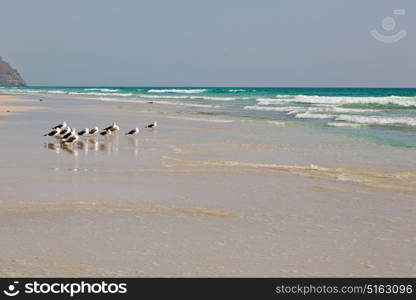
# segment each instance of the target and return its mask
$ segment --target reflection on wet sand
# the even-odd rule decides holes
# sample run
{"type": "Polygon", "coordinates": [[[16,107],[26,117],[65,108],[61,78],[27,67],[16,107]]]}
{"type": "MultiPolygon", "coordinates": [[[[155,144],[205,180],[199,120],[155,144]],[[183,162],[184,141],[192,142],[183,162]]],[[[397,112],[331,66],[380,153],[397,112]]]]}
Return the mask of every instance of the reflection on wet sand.
{"type": "Polygon", "coordinates": [[[44,147],[48,149],[53,150],[57,153],[60,153],[60,146],[59,144],[51,143],[46,143],[45,142],[44,147]]]}
{"type": "Polygon", "coordinates": [[[110,152],[110,150],[111,148],[109,143],[99,143],[99,150],[103,152],[110,152]]]}
{"type": "Polygon", "coordinates": [[[139,153],[139,138],[136,136],[132,136],[128,138],[129,142],[129,150],[132,150],[135,158],[137,158],[137,157],[139,153]]]}
{"type": "Polygon", "coordinates": [[[71,146],[64,146],[63,145],[62,150],[65,152],[74,156],[78,156],[78,151],[71,146]]]}
{"type": "Polygon", "coordinates": [[[84,141],[78,141],[77,143],[78,149],[82,150],[86,152],[88,152],[89,148],[88,149],[88,144],[84,141]]]}
{"type": "MultiPolygon", "coordinates": [[[[45,149],[54,150],[57,154],[61,153],[61,150],[66,153],[75,156],[77,156],[79,152],[83,152],[86,156],[90,152],[94,153],[101,152],[108,154],[106,155],[116,154],[119,150],[119,136],[114,136],[101,140],[94,138],[90,138],[85,140],[81,140],[72,145],[64,145],[58,142],[51,142],[43,144],[45,149]]],[[[138,155],[139,139],[136,137],[130,137],[129,140],[129,145],[128,149],[133,152],[134,156],[138,155]]]]}

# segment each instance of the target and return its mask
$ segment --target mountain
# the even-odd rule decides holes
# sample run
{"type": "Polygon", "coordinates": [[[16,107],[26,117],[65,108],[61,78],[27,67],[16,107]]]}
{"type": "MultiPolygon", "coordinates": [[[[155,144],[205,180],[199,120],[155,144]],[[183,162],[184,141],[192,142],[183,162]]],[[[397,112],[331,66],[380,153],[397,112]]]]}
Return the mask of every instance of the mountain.
{"type": "Polygon", "coordinates": [[[25,86],[26,84],[25,82],[20,75],[17,70],[13,69],[6,61],[2,60],[2,58],[0,55],[0,86],[25,86]]]}

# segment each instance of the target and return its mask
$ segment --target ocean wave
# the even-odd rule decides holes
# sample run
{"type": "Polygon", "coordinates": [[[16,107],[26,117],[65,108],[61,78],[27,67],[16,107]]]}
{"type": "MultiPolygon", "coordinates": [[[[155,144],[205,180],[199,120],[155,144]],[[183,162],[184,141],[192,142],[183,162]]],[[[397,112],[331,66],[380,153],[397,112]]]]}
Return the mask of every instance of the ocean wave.
{"type": "Polygon", "coordinates": [[[75,95],[96,96],[111,96],[128,97],[133,96],[133,94],[131,93],[106,93],[88,92],[70,92],[67,94],[71,95],[75,95]]]}
{"type": "Polygon", "coordinates": [[[395,117],[373,116],[369,116],[349,115],[338,115],[335,120],[338,121],[344,121],[354,123],[372,125],[403,125],[412,127],[416,126],[416,118],[404,117],[395,117]]]}
{"type": "MultiPolygon", "coordinates": [[[[367,109],[351,108],[347,108],[335,106],[321,106],[317,107],[294,107],[294,110],[290,111],[287,115],[291,115],[303,112],[316,113],[324,113],[349,114],[356,114],[363,113],[365,114],[378,112],[381,110],[375,109],[367,109]]],[[[270,107],[266,106],[265,108],[272,108],[274,107],[270,107]]]]}
{"type": "Polygon", "coordinates": [[[312,112],[321,112],[340,113],[371,113],[378,112],[381,110],[371,109],[366,109],[350,108],[346,108],[335,106],[324,106],[320,107],[313,107],[307,108],[307,110],[305,111],[312,112]]]}
{"type": "Polygon", "coordinates": [[[292,99],[296,97],[296,95],[289,95],[283,94],[279,94],[275,96],[275,98],[280,99],[292,99]]]}
{"type": "Polygon", "coordinates": [[[331,122],[327,123],[328,126],[339,127],[351,127],[356,128],[361,127],[366,125],[364,124],[351,123],[345,122],[331,122]]]}
{"type": "Polygon", "coordinates": [[[229,101],[242,100],[246,100],[251,98],[247,97],[220,97],[202,96],[191,96],[188,98],[193,99],[211,100],[214,101],[229,101]]]}
{"type": "Polygon", "coordinates": [[[191,93],[189,94],[196,93],[202,93],[208,90],[205,89],[151,89],[146,92],[151,93],[191,93]]]}
{"type": "Polygon", "coordinates": [[[267,111],[272,111],[285,112],[292,111],[298,109],[298,107],[286,106],[288,107],[272,107],[262,106],[258,106],[254,105],[256,106],[245,106],[244,109],[246,110],[250,110],[267,111]]]}
{"type": "Polygon", "coordinates": [[[386,110],[405,109],[415,109],[416,105],[410,105],[404,106],[392,103],[383,104],[377,103],[350,103],[348,104],[343,104],[340,106],[347,108],[369,109],[380,110],[386,110]]]}
{"type": "Polygon", "coordinates": [[[156,99],[189,99],[189,96],[185,95],[152,95],[140,94],[137,96],[141,98],[156,99]]]}
{"type": "Polygon", "coordinates": [[[320,104],[338,105],[349,104],[377,104],[388,105],[392,104],[407,107],[416,106],[416,97],[393,96],[383,97],[344,97],[316,96],[298,95],[291,98],[284,98],[282,97],[274,99],[275,98],[258,98],[257,101],[260,105],[270,105],[286,103],[320,104]]]}
{"type": "Polygon", "coordinates": [[[313,118],[324,119],[328,116],[334,117],[333,114],[344,114],[355,113],[353,114],[362,113],[366,114],[371,113],[378,112],[381,110],[369,109],[360,109],[346,108],[334,106],[309,107],[285,106],[287,107],[282,106],[278,107],[274,106],[247,106],[243,109],[249,110],[272,111],[278,111],[283,112],[287,111],[287,115],[296,115],[295,118],[313,118]]]}
{"type": "Polygon", "coordinates": [[[45,91],[43,90],[34,90],[20,89],[17,89],[13,90],[13,93],[17,92],[18,93],[25,94],[29,94],[33,93],[34,94],[45,93],[45,91]]]}
{"type": "Polygon", "coordinates": [[[275,105],[281,103],[282,103],[280,99],[272,98],[257,98],[256,101],[259,105],[275,105]]]}
{"type": "Polygon", "coordinates": [[[113,102],[128,103],[149,104],[171,105],[176,106],[181,106],[195,108],[221,108],[221,106],[219,105],[200,104],[196,103],[186,103],[182,102],[166,101],[152,101],[137,99],[124,99],[114,98],[104,97],[101,97],[97,98],[91,98],[91,100],[95,100],[113,102]]]}
{"type": "Polygon", "coordinates": [[[295,118],[310,119],[331,119],[335,117],[334,115],[326,114],[319,114],[307,112],[303,113],[299,113],[295,115],[295,118]]]}
{"type": "Polygon", "coordinates": [[[119,90],[120,89],[116,89],[100,88],[87,88],[83,90],[88,91],[94,91],[109,92],[118,92],[119,90]]]}
{"type": "Polygon", "coordinates": [[[194,95],[154,95],[140,94],[137,96],[142,98],[159,99],[181,99],[202,100],[223,101],[231,101],[238,100],[243,99],[241,100],[249,99],[246,97],[217,97],[194,95]]]}
{"type": "Polygon", "coordinates": [[[50,90],[46,92],[49,94],[68,94],[68,93],[67,91],[59,90],[50,90]]]}

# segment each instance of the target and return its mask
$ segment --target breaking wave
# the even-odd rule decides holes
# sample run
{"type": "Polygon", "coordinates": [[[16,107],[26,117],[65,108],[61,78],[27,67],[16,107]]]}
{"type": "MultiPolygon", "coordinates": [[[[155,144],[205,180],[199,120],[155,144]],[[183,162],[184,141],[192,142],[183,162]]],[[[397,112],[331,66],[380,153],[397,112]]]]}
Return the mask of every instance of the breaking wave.
{"type": "Polygon", "coordinates": [[[286,103],[290,102],[292,103],[315,104],[339,105],[348,104],[374,104],[389,105],[393,104],[395,105],[409,107],[416,106],[416,97],[393,96],[385,97],[346,97],[324,96],[316,96],[299,95],[292,97],[286,97],[276,96],[276,98],[258,98],[257,101],[260,105],[269,105],[286,103]]]}
{"type": "Polygon", "coordinates": [[[396,117],[374,116],[370,116],[350,115],[338,115],[335,120],[338,121],[344,121],[354,123],[372,125],[399,125],[412,126],[416,126],[416,118],[406,117],[396,117]]]}
{"type": "Polygon", "coordinates": [[[208,90],[204,89],[151,89],[146,92],[151,93],[186,93],[184,94],[202,93],[208,90]]]}

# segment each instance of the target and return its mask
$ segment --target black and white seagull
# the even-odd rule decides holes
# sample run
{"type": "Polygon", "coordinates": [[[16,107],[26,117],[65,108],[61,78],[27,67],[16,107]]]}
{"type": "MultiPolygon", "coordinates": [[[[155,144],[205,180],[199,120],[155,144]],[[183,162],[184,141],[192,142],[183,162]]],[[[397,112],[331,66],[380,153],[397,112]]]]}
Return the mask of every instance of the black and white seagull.
{"type": "Polygon", "coordinates": [[[64,128],[60,131],[61,138],[62,137],[66,135],[66,134],[71,132],[71,128],[69,126],[64,128]]]}
{"type": "Polygon", "coordinates": [[[139,133],[139,128],[136,128],[131,130],[128,132],[124,134],[126,135],[135,135],[139,133]]]}
{"type": "Polygon", "coordinates": [[[71,137],[76,135],[76,130],[75,128],[71,128],[73,129],[67,133],[63,136],[62,135],[62,139],[63,141],[69,139],[71,137]]]}
{"type": "Polygon", "coordinates": [[[108,136],[112,134],[112,131],[108,129],[106,130],[105,130],[101,132],[100,131],[100,135],[104,136],[108,136]]]}
{"type": "Polygon", "coordinates": [[[97,126],[93,128],[89,131],[89,135],[95,135],[99,130],[99,129],[97,126]]]}
{"type": "Polygon", "coordinates": [[[115,122],[114,121],[112,125],[107,127],[103,129],[104,131],[109,130],[115,131],[113,130],[117,127],[118,127],[117,123],[115,122]]]}
{"type": "Polygon", "coordinates": [[[119,131],[120,129],[120,128],[117,124],[116,126],[110,129],[110,131],[115,132],[119,131]]]}
{"type": "Polygon", "coordinates": [[[45,136],[56,137],[60,135],[60,130],[61,132],[60,128],[55,128],[57,129],[54,129],[48,133],[46,134],[43,135],[45,136]]]}
{"type": "Polygon", "coordinates": [[[83,136],[89,134],[90,132],[91,131],[87,128],[84,129],[78,132],[79,137],[80,136],[83,136]]]}
{"type": "Polygon", "coordinates": [[[62,143],[65,145],[74,144],[75,142],[79,140],[79,136],[77,135],[75,135],[70,137],[62,143]]]}
{"type": "Polygon", "coordinates": [[[57,128],[62,129],[67,127],[67,123],[65,121],[60,124],[53,127],[52,129],[59,129],[57,128]]]}
{"type": "Polygon", "coordinates": [[[157,122],[154,122],[149,124],[144,128],[152,129],[156,127],[157,127],[157,122]]]}

